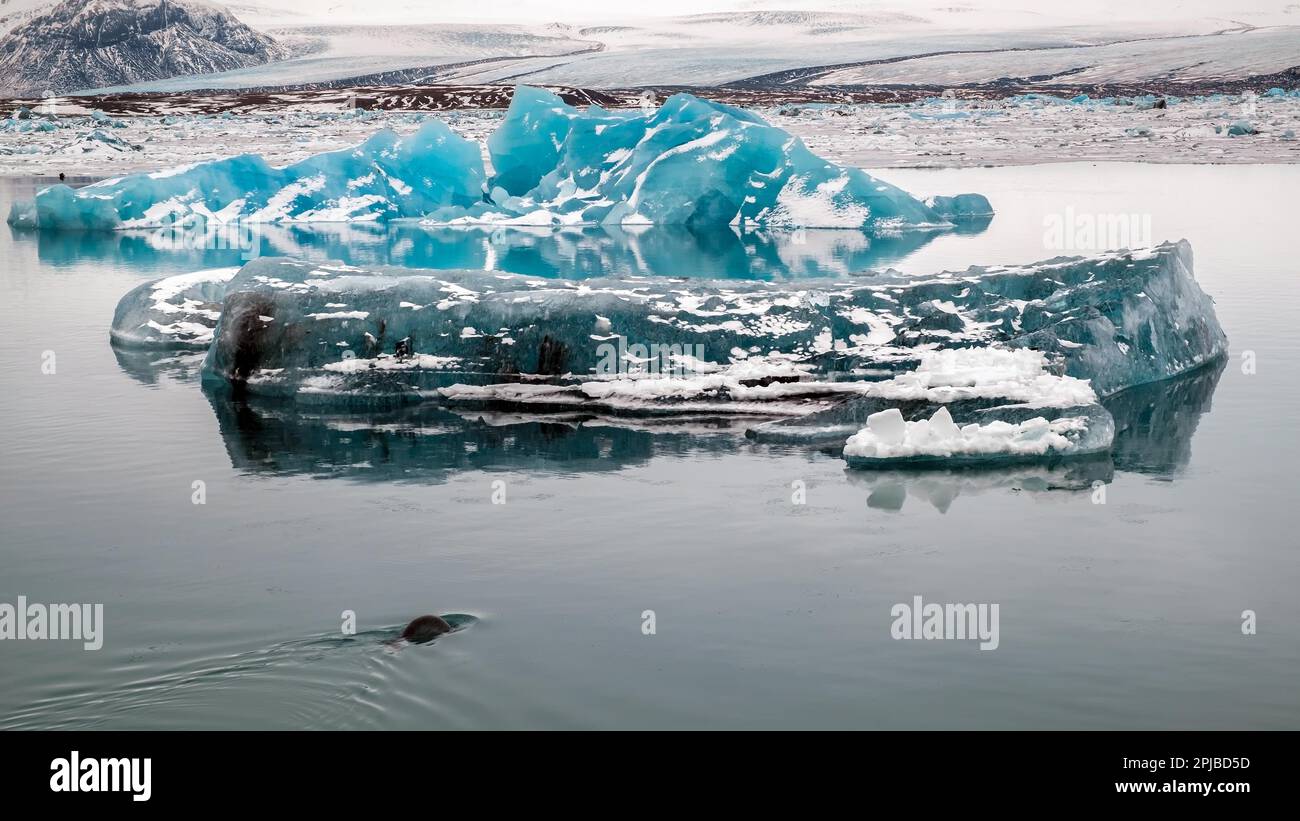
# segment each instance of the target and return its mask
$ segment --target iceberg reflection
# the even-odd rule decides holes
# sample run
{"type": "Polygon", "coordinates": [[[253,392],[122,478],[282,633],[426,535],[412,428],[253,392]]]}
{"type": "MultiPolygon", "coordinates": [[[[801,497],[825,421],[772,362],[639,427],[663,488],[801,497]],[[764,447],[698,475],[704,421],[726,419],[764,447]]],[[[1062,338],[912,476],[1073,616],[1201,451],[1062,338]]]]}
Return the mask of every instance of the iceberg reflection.
{"type": "Polygon", "coordinates": [[[260,256],[287,256],[317,261],[334,260],[353,265],[440,269],[489,270],[547,278],[591,278],[607,276],[671,276],[726,279],[776,279],[849,275],[890,265],[943,235],[980,233],[988,227],[991,217],[959,221],[954,232],[908,232],[895,236],[874,238],[861,231],[841,229],[770,230],[724,226],[701,230],[682,226],[585,226],[559,229],[547,227],[426,226],[414,223],[372,224],[231,225],[114,232],[12,232],[16,242],[35,242],[40,261],[53,266],[68,266],[88,261],[113,263],[145,271],[161,273],[241,265],[260,256]]]}
{"type": "Polygon", "coordinates": [[[901,511],[909,498],[928,504],[941,513],[946,513],[959,496],[975,496],[993,491],[1009,490],[1035,492],[1058,491],[1090,491],[1096,482],[1109,483],[1115,474],[1111,457],[1104,455],[1050,466],[1022,465],[954,470],[914,470],[862,471],[846,470],[845,474],[851,484],[864,487],[868,492],[866,503],[869,508],[896,512],[901,511]]]}
{"type": "Polygon", "coordinates": [[[291,403],[233,401],[221,395],[208,394],[233,467],[244,472],[345,478],[357,481],[439,483],[458,470],[509,469],[570,473],[612,471],[647,462],[655,456],[734,451],[740,430],[733,421],[705,418],[661,422],[653,419],[611,419],[588,414],[523,415],[483,413],[459,414],[429,404],[375,413],[309,414],[291,403]]]}
{"type": "Polygon", "coordinates": [[[1227,359],[1219,359],[1179,378],[1140,385],[1105,399],[1103,403],[1115,420],[1116,430],[1112,453],[1116,469],[1126,471],[1167,477],[1184,469],[1190,461],[1192,439],[1202,416],[1210,412],[1212,398],[1227,363],[1227,359]]]}
{"type": "MultiPolygon", "coordinates": [[[[610,471],[646,463],[655,457],[707,453],[722,455],[747,448],[742,433],[752,419],[604,416],[585,412],[544,414],[454,412],[431,403],[372,413],[312,413],[293,403],[233,400],[215,392],[208,396],[233,467],[252,473],[324,475],[360,481],[441,482],[457,470],[514,469],[580,473],[610,471]]],[[[873,471],[845,470],[846,481],[866,489],[869,508],[899,512],[909,498],[946,512],[959,497],[1006,490],[1087,492],[1124,471],[1167,477],[1186,466],[1199,417],[1207,411],[1224,364],[1220,362],[1181,378],[1145,386],[1107,401],[1118,430],[1112,454],[1049,465],[1016,465],[958,470],[921,469],[873,471]]],[[[125,371],[146,383],[172,368],[185,368],[172,376],[192,376],[193,363],[173,357],[153,357],[153,372],[143,360],[119,359],[125,371]]]]}

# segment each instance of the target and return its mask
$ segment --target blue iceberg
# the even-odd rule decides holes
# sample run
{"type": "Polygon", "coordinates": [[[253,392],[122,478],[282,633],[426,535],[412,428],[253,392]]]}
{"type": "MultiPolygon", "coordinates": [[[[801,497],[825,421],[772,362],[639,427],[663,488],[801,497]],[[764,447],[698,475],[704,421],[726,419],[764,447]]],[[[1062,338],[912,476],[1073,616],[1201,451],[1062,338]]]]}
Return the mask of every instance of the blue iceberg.
{"type": "Polygon", "coordinates": [[[466,206],[482,198],[484,174],[478,145],[455,134],[442,121],[428,120],[416,133],[404,137],[385,129],[355,148],[321,154],[282,168],[273,167],[254,154],[173,169],[106,180],[77,189],[58,184],[40,191],[33,202],[14,202],[9,218],[11,226],[49,230],[111,230],[192,224],[375,221],[421,216],[437,208],[466,206]]]}
{"type": "MultiPolygon", "coordinates": [[[[463,219],[518,222],[668,224],[697,227],[753,224],[774,227],[828,227],[861,229],[876,235],[890,235],[906,229],[951,228],[951,217],[991,215],[988,200],[977,193],[942,199],[932,206],[857,169],[839,166],[817,157],[798,139],[745,110],[683,94],[673,95],[654,113],[611,111],[593,105],[580,111],[546,90],[519,87],[503,124],[487,141],[496,173],[488,200],[463,219]]],[[[432,214],[434,221],[456,221],[456,213],[432,214]]]]}
{"type": "Polygon", "coordinates": [[[32,202],[14,203],[8,220],[12,226],[53,230],[109,230],[197,223],[318,223],[419,219],[431,224],[630,225],[682,225],[695,230],[734,226],[859,229],[874,237],[894,237],[906,231],[952,229],[956,221],[992,215],[988,199],[976,193],[922,201],[860,170],[836,165],[814,155],[800,140],[747,111],[680,93],[653,112],[574,108],[546,90],[518,87],[501,125],[487,140],[494,175],[489,178],[478,145],[455,134],[442,121],[430,120],[411,136],[381,131],[356,148],[322,154],[279,169],[252,155],[106,181],[75,190],[61,184],[41,191],[32,202]]]}

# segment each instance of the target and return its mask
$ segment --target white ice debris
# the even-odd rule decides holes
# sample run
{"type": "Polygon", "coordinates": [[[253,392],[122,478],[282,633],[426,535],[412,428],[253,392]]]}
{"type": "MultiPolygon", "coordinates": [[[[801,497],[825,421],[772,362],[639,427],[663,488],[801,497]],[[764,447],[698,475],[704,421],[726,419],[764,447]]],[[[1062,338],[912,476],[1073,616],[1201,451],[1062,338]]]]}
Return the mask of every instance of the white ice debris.
{"type": "Polygon", "coordinates": [[[1070,407],[1095,403],[1097,398],[1088,381],[1049,373],[1044,353],[1029,349],[1009,349],[990,347],[938,349],[925,352],[916,370],[882,382],[864,383],[865,393],[895,400],[924,400],[947,403],[963,399],[1000,398],[1037,407],[1070,407]]]}
{"type": "Polygon", "coordinates": [[[906,436],[906,423],[899,409],[895,408],[890,408],[870,415],[867,420],[869,431],[879,442],[892,445],[901,444],[906,436]]]}
{"type": "MultiPolygon", "coordinates": [[[[637,374],[587,381],[565,387],[549,386],[549,393],[576,393],[593,400],[644,403],[706,399],[714,399],[723,394],[731,401],[717,405],[721,412],[738,403],[849,395],[869,396],[899,401],[917,400],[944,403],[969,399],[998,399],[1030,407],[1059,408],[1094,404],[1098,399],[1086,380],[1049,374],[1043,353],[1026,349],[972,348],[925,351],[916,370],[881,381],[832,381],[807,378],[810,366],[774,357],[753,357],[707,373],[660,376],[637,374]]],[[[440,390],[443,397],[451,401],[494,399],[508,401],[519,399],[518,385],[453,386],[440,390]]]]}
{"type": "Polygon", "coordinates": [[[1052,451],[1068,451],[1074,443],[1064,434],[1086,430],[1086,417],[1064,417],[1050,421],[1040,416],[1018,423],[995,421],[985,424],[970,424],[957,428],[946,408],[941,408],[928,420],[906,422],[895,407],[868,417],[868,426],[847,440],[844,450],[845,457],[885,459],[921,457],[1045,455],[1052,451]]]}
{"type": "Polygon", "coordinates": [[[442,371],[456,367],[461,361],[458,357],[417,354],[412,356],[399,358],[389,355],[383,355],[373,358],[352,357],[325,364],[324,370],[340,373],[356,373],[372,369],[385,370],[408,370],[421,369],[435,371],[442,371]]]}
{"type": "Polygon", "coordinates": [[[193,300],[183,300],[179,303],[173,301],[189,288],[206,283],[217,284],[227,282],[239,272],[239,267],[224,267],[171,276],[160,280],[153,285],[150,295],[153,301],[152,309],[165,313],[173,313],[187,309],[187,304],[193,300]]]}

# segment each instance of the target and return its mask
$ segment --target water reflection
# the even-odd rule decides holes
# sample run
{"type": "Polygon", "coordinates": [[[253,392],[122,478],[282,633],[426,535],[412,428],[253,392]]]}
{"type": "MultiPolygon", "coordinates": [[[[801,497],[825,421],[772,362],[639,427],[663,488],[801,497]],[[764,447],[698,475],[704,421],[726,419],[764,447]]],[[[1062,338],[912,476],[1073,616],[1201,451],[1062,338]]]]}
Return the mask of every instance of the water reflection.
{"type": "Polygon", "coordinates": [[[1210,412],[1213,395],[1227,363],[1227,359],[1219,359],[1179,378],[1138,386],[1111,397],[1103,403],[1116,421],[1116,435],[1112,455],[1118,470],[1170,477],[1185,468],[1190,463],[1192,438],[1202,415],[1210,412]]]}
{"type": "Polygon", "coordinates": [[[153,386],[165,380],[180,382],[199,382],[205,352],[188,350],[166,351],[122,347],[112,344],[111,349],[119,366],[123,372],[141,384],[153,386]]]}
{"type": "Polygon", "coordinates": [[[907,499],[914,499],[945,514],[959,496],[977,496],[984,493],[1003,490],[1037,492],[1056,491],[1090,491],[1096,482],[1109,483],[1114,477],[1114,465],[1109,455],[1071,461],[1049,466],[1027,465],[974,468],[959,470],[913,470],[871,471],[847,469],[846,475],[852,484],[863,487],[867,492],[866,504],[870,508],[896,512],[902,510],[907,499]]]}
{"type": "Polygon", "coordinates": [[[329,476],[369,482],[440,482],[458,470],[513,469],[577,473],[610,471],[644,463],[656,456],[734,450],[743,430],[743,421],[705,417],[686,419],[613,419],[587,413],[524,415],[484,413],[460,414],[429,404],[375,413],[309,413],[289,403],[246,402],[208,394],[233,467],[244,472],[329,476]]]}
{"type": "MultiPolygon", "coordinates": [[[[722,227],[701,232],[682,226],[589,226],[560,229],[532,227],[431,227],[411,223],[215,226],[208,229],[102,232],[12,232],[15,242],[34,242],[41,262],[58,267],[99,260],[159,273],[238,265],[259,256],[290,256],[368,266],[492,270],[539,277],[590,278],[604,276],[686,276],[704,278],[773,279],[844,275],[888,265],[912,253],[944,233],[912,232],[896,237],[872,239],[862,232],[849,230],[770,231],[722,227]]],[[[959,224],[956,233],[977,234],[988,228],[989,218],[959,224]]]]}
{"type": "MultiPolygon", "coordinates": [[[[219,393],[207,394],[233,466],[251,472],[336,476],[365,481],[440,481],[456,470],[498,468],[579,472],[614,470],[648,461],[655,456],[730,452],[759,445],[744,440],[744,431],[756,424],[755,418],[719,416],[665,417],[609,416],[587,412],[517,414],[455,411],[431,404],[371,412],[324,412],[287,402],[235,400],[219,393]]],[[[1200,417],[1211,410],[1211,401],[1226,362],[1219,360],[1182,377],[1133,388],[1104,401],[1116,424],[1116,441],[1109,456],[1056,464],[944,470],[846,471],[849,481],[867,488],[869,507],[897,511],[912,497],[945,512],[958,497],[997,489],[1085,491],[1122,470],[1170,479],[1187,466],[1200,417]]],[[[196,385],[204,354],[200,353],[113,350],[123,372],[146,386],[169,380],[196,385]]],[[[819,442],[803,450],[825,450],[819,442]]]]}

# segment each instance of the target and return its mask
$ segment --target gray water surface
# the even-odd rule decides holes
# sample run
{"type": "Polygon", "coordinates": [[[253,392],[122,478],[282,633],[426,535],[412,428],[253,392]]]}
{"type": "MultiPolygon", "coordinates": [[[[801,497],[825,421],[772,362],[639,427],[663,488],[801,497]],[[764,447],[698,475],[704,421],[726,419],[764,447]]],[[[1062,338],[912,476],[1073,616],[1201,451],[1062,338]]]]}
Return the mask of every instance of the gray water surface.
{"type": "MultiPolygon", "coordinates": [[[[0,237],[0,602],[103,602],[106,625],[102,650],[67,641],[0,641],[0,728],[1015,728],[1300,728],[1300,560],[1296,472],[1300,443],[1293,418],[1300,396],[1300,274],[1293,226],[1300,167],[1076,165],[886,173],[888,180],[918,194],[983,191],[999,212],[988,227],[885,253],[871,262],[916,272],[1045,259],[1044,214],[1147,213],[1156,241],[1186,237],[1233,348],[1228,363],[1111,401],[1122,430],[1112,459],[1091,467],[1107,484],[1101,505],[1086,476],[1036,471],[862,474],[817,451],[750,444],[741,426],[701,421],[682,427],[604,419],[466,418],[428,407],[371,416],[325,415],[211,399],[199,389],[195,359],[113,351],[107,333],[117,299],[144,279],[225,260],[113,238],[0,237]],[[892,641],[890,608],[917,595],[928,601],[999,603],[1000,647],[989,652],[963,641],[892,641]],[[387,645],[409,618],[428,613],[472,613],[479,622],[425,646],[387,645]],[[1241,612],[1257,611],[1258,635],[1242,635],[1241,612]],[[356,611],[358,634],[342,634],[342,611],[356,611]],[[806,483],[807,504],[791,504],[794,481],[806,483]],[[206,483],[206,505],[191,504],[195,480],[206,483]],[[1240,355],[1254,351],[1257,374],[1243,374],[1240,355]],[[41,373],[43,352],[56,353],[57,373],[41,373]],[[505,481],[506,504],[492,504],[494,480],[505,481]],[[644,610],[656,613],[656,634],[642,634],[644,610]]],[[[721,273],[799,278],[862,264],[839,240],[817,238],[721,273]]],[[[525,248],[534,273],[580,258],[593,266],[630,264],[626,244],[541,236],[492,247],[525,248]]],[[[385,263],[419,262],[410,236],[353,242],[344,234],[303,253],[367,248],[385,263]]],[[[34,181],[0,181],[0,211],[34,191],[34,181]]],[[[455,242],[425,258],[502,259],[455,242]]]]}

